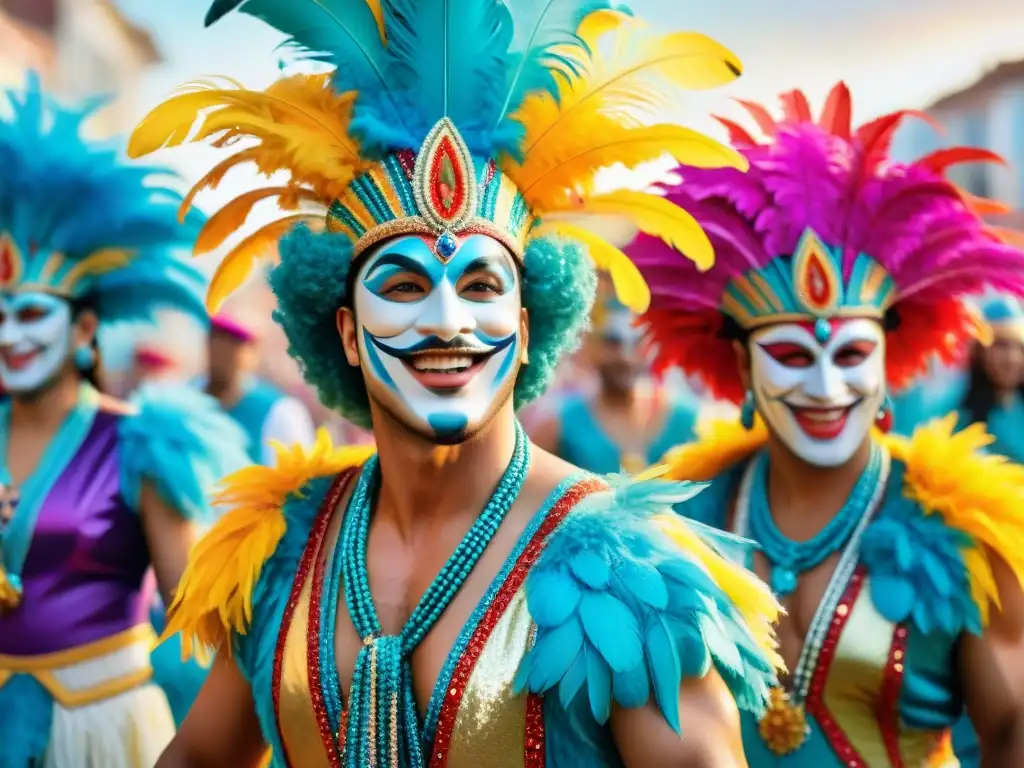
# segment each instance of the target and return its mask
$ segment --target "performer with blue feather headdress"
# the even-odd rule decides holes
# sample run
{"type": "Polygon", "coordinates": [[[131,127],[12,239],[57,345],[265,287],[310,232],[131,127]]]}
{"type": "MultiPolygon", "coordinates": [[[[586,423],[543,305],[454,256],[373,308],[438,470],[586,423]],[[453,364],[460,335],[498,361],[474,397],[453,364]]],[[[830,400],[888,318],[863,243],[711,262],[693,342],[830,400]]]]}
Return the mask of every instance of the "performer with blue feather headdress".
{"type": "Polygon", "coordinates": [[[116,146],[86,142],[81,125],[102,102],[96,99],[77,109],[62,108],[45,97],[33,76],[26,90],[6,94],[13,113],[0,124],[0,379],[11,397],[0,405],[0,713],[0,767],[128,768],[153,764],[175,730],[164,692],[151,682],[150,650],[154,636],[148,620],[155,580],[168,600],[184,566],[195,522],[208,512],[207,493],[222,474],[245,464],[244,437],[211,399],[182,388],[152,388],[125,404],[106,397],[95,386],[98,364],[97,331],[99,324],[146,321],[161,306],[205,318],[202,276],[181,259],[181,251],[193,241],[203,218],[194,214],[178,222],[179,195],[151,180],[164,169],[122,163],[116,146]]]}
{"type": "Polygon", "coordinates": [[[580,216],[620,213],[707,266],[713,258],[706,236],[684,211],[651,194],[595,190],[596,171],[619,160],[631,166],[671,153],[700,165],[742,165],[738,155],[696,132],[664,121],[684,91],[734,80],[740,66],[729,51],[698,33],[659,34],[598,2],[462,0],[253,0],[215,4],[210,21],[237,6],[282,31],[300,54],[335,65],[333,73],[285,77],[263,92],[199,82],[155,109],[136,130],[129,149],[139,155],[195,139],[256,139],[214,168],[192,192],[214,185],[235,165],[253,161],[262,173],[287,172],[285,184],[244,194],[213,215],[196,242],[198,251],[215,247],[242,224],[255,201],[273,196],[292,214],[245,238],[220,266],[210,288],[212,310],[276,241],[281,261],[270,277],[292,352],[326,404],[375,431],[376,450],[332,450],[324,436],[312,451],[281,449],[277,466],[248,469],[231,480],[222,501],[232,507],[196,548],[168,622],[196,650],[220,650],[210,678],[160,766],[255,765],[269,744],[273,766],[553,766],[743,766],[735,704],[758,711],[774,678],[770,627],[777,608],[763,585],[721,557],[671,509],[700,486],[647,480],[631,484],[597,479],[530,445],[514,412],[546,389],[560,354],[575,345],[596,291],[592,260],[609,271],[622,302],[635,311],[645,308],[649,290],[625,255],[578,223],[580,216]]]}

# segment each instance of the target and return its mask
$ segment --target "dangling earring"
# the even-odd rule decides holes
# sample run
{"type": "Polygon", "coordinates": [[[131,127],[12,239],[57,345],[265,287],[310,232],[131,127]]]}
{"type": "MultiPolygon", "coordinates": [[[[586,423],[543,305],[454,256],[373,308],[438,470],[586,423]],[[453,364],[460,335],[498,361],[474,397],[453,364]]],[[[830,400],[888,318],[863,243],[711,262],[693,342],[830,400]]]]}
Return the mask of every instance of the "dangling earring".
{"type": "Polygon", "coordinates": [[[96,364],[96,354],[94,349],[89,346],[79,346],[74,351],[73,359],[76,367],[81,373],[92,369],[96,364]]]}
{"type": "Polygon", "coordinates": [[[886,393],[880,409],[876,417],[875,424],[878,429],[884,433],[890,432],[893,426],[894,416],[894,405],[888,393],[886,393]]]}
{"type": "Polygon", "coordinates": [[[749,431],[754,428],[756,411],[754,397],[752,391],[748,390],[741,407],[740,416],[740,420],[743,427],[749,431]]]}

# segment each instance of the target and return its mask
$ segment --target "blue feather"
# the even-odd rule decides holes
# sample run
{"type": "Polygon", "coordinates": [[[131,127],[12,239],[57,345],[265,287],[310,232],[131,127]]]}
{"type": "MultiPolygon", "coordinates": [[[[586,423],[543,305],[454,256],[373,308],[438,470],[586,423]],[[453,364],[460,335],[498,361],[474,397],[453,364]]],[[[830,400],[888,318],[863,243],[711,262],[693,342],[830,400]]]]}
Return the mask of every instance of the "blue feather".
{"type": "Polygon", "coordinates": [[[491,137],[501,106],[499,93],[493,84],[503,81],[510,66],[508,51],[513,35],[512,18],[504,3],[475,0],[385,0],[382,4],[388,35],[389,85],[415,103],[419,124],[404,126],[418,141],[422,139],[438,119],[447,116],[457,125],[464,140],[475,154],[490,155],[493,148],[491,137]]]}
{"type": "Polygon", "coordinates": [[[637,620],[621,601],[607,592],[585,592],[580,604],[580,615],[587,638],[593,646],[608,663],[613,671],[619,672],[631,669],[640,664],[643,658],[643,652],[637,620]]]}
{"type": "Polygon", "coordinates": [[[387,76],[386,49],[372,11],[365,0],[245,0],[241,3],[230,1],[213,3],[207,15],[207,23],[211,23],[237,7],[240,11],[263,21],[288,37],[285,44],[296,49],[302,57],[329,63],[336,67],[335,84],[339,92],[356,90],[383,96],[390,90],[387,76]]]}
{"type": "Polygon", "coordinates": [[[27,674],[14,674],[0,688],[0,731],[0,768],[23,768],[27,766],[42,765],[50,740],[54,707],[53,697],[35,678],[27,674]]]}
{"type": "Polygon", "coordinates": [[[186,518],[208,522],[210,514],[209,497],[223,476],[250,463],[244,451],[247,439],[239,426],[223,412],[215,400],[190,388],[174,385],[148,385],[140,390],[131,401],[136,413],[121,420],[119,428],[119,448],[121,455],[122,491],[127,503],[138,510],[142,484],[146,481],[152,482],[163,499],[186,518]]]}
{"type": "Polygon", "coordinates": [[[564,721],[574,734],[591,733],[593,724],[606,722],[613,701],[625,707],[642,706],[653,694],[668,724],[680,730],[678,695],[681,679],[704,676],[713,663],[740,705],[757,712],[762,708],[775,674],[736,609],[703,567],[678,548],[661,531],[652,518],[670,512],[674,503],[693,494],[694,486],[660,481],[628,485],[615,477],[611,491],[594,493],[581,501],[548,541],[525,584],[530,615],[538,616],[536,645],[523,659],[514,687],[543,695],[558,686],[557,702],[565,714],[564,721]],[[588,688],[587,709],[582,711],[573,705],[583,684],[588,688]],[[550,604],[572,594],[572,610],[550,604]],[[557,647],[569,641],[572,647],[557,647]]]}
{"type": "Polygon", "coordinates": [[[586,652],[588,695],[592,714],[597,723],[604,725],[610,717],[611,705],[611,671],[606,661],[599,652],[588,648],[586,652]]]}
{"type": "Polygon", "coordinates": [[[560,625],[576,612],[582,593],[576,581],[569,574],[559,571],[538,572],[533,589],[546,595],[546,599],[537,601],[531,615],[537,626],[552,627],[560,625]]]}

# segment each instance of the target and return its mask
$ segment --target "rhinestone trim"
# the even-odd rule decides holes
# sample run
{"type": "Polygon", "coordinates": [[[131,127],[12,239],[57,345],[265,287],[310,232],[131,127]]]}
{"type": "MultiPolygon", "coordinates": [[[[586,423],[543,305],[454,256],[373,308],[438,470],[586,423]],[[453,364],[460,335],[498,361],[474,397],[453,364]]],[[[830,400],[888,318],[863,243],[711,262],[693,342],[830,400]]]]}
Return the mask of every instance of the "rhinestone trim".
{"type": "MultiPolygon", "coordinates": [[[[431,768],[446,768],[448,755],[456,719],[466,687],[475,666],[494,628],[503,615],[545,546],[547,540],[578,502],[591,493],[607,486],[598,478],[590,478],[573,485],[554,505],[523,551],[505,582],[488,608],[457,665],[451,679],[447,695],[439,713],[430,763],[431,768]]],[[[544,725],[541,708],[538,703],[531,704],[528,698],[524,755],[528,768],[543,768],[544,725]],[[531,743],[537,746],[530,750],[531,743]]]]}
{"type": "Polygon", "coordinates": [[[805,708],[818,722],[826,739],[847,768],[870,768],[838,725],[825,705],[822,697],[840,637],[865,580],[866,572],[863,566],[859,566],[852,576],[844,593],[837,606],[821,649],[805,703],[805,708]]]}
{"type": "Polygon", "coordinates": [[[901,755],[899,737],[899,699],[903,681],[908,629],[901,623],[894,630],[888,661],[883,674],[883,681],[879,697],[877,720],[890,761],[893,768],[903,768],[904,764],[901,755]]]}

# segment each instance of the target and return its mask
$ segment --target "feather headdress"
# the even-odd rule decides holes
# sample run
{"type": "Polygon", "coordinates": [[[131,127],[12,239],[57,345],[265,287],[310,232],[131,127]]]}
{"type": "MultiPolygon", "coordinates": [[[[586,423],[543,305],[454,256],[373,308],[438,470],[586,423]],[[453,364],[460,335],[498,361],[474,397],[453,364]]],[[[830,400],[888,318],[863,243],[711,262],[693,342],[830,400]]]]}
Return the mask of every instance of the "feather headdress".
{"type": "Polygon", "coordinates": [[[284,185],[253,191],[232,201],[211,217],[196,245],[197,253],[215,248],[242,225],[255,202],[274,197],[287,215],[246,238],[227,256],[213,280],[209,301],[215,307],[295,223],[323,224],[352,241],[352,260],[384,238],[407,234],[435,236],[439,259],[451,254],[461,236],[482,232],[504,243],[519,261],[527,261],[527,244],[541,238],[569,239],[587,250],[597,265],[610,271],[625,303],[642,311],[650,297],[633,266],[617,248],[559,214],[621,215],[707,268],[714,258],[707,238],[690,215],[658,196],[639,192],[598,193],[593,185],[597,170],[620,161],[629,168],[669,153],[678,161],[699,167],[745,167],[745,159],[732,149],[664,119],[683,91],[727,84],[741,72],[737,58],[722,46],[698,33],[659,34],[603,0],[217,0],[206,18],[210,24],[236,8],[279,29],[297,55],[335,66],[330,74],[289,76],[260,92],[229,82],[194,82],[150,113],[136,129],[129,148],[133,157],[189,141],[210,140],[223,147],[243,137],[257,140],[214,167],[193,189],[184,208],[204,189],[215,187],[233,167],[249,162],[265,175],[284,170],[291,176],[284,185]]]}
{"type": "Polygon", "coordinates": [[[821,117],[814,121],[806,97],[797,90],[782,96],[785,116],[777,122],[762,106],[741,101],[768,139],[761,143],[737,124],[723,119],[732,143],[750,162],[749,173],[684,166],[677,171],[686,182],[667,191],[668,199],[690,211],[709,236],[717,254],[714,269],[701,273],[658,240],[642,235],[626,250],[652,289],[652,303],[645,318],[660,368],[677,367],[702,377],[714,395],[737,402],[744,396],[731,344],[737,336],[769,323],[798,320],[814,323],[838,316],[867,316],[884,320],[888,330],[887,361],[889,384],[898,388],[922,371],[933,354],[949,362],[961,354],[965,339],[981,330],[967,297],[991,287],[1016,295],[1024,294],[1024,255],[987,230],[977,213],[995,205],[969,195],[944,178],[944,171],[956,162],[1000,160],[989,151],[960,147],[941,150],[908,165],[892,162],[888,153],[895,130],[912,111],[893,112],[855,129],[851,127],[851,98],[845,84],[833,87],[821,117]]]}
{"type": "Polygon", "coordinates": [[[206,280],[187,262],[187,253],[204,219],[197,213],[180,223],[176,214],[182,195],[153,183],[153,177],[171,174],[167,169],[124,164],[115,145],[88,142],[82,135],[82,123],[107,101],[95,98],[72,110],[53,103],[45,96],[35,75],[30,75],[25,90],[5,92],[11,115],[0,120],[0,291],[45,291],[73,300],[89,300],[104,323],[145,320],[158,307],[175,308],[205,319],[202,297],[206,280]]]}

